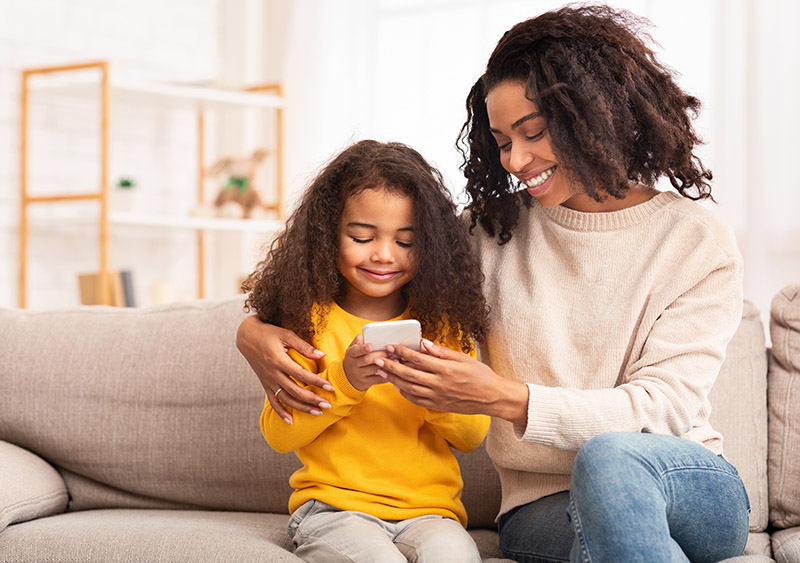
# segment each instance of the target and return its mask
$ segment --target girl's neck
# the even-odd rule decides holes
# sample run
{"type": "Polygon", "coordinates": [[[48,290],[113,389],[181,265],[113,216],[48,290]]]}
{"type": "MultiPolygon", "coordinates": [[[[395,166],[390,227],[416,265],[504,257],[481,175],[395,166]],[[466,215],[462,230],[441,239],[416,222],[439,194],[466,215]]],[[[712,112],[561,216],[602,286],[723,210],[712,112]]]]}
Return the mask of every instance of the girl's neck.
{"type": "Polygon", "coordinates": [[[407,301],[405,297],[401,292],[384,297],[372,297],[364,295],[346,295],[341,297],[336,300],[337,305],[350,314],[363,319],[371,321],[383,321],[393,319],[400,316],[407,309],[407,301]]]}

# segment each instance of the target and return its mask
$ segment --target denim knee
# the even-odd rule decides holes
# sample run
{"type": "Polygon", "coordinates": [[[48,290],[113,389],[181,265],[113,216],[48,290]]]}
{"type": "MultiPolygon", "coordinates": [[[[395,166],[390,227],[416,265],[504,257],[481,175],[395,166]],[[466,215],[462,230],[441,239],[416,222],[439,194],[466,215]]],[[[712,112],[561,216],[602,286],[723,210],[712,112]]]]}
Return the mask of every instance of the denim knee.
{"type": "Polygon", "coordinates": [[[630,433],[612,432],[598,435],[586,442],[578,451],[572,465],[572,476],[574,488],[576,476],[579,480],[583,476],[587,476],[601,478],[602,471],[610,471],[615,474],[619,471],[621,464],[626,464],[631,454],[637,451],[631,444],[631,437],[636,435],[630,433]]]}

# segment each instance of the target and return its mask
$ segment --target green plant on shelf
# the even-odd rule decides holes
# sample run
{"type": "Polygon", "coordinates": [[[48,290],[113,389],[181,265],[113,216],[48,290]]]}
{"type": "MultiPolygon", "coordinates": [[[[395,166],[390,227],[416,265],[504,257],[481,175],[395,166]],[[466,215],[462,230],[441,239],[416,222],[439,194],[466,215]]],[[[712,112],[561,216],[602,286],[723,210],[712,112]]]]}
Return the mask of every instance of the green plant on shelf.
{"type": "Polygon", "coordinates": [[[120,177],[117,182],[116,187],[122,189],[131,189],[136,187],[136,183],[134,179],[130,177],[120,177]]]}

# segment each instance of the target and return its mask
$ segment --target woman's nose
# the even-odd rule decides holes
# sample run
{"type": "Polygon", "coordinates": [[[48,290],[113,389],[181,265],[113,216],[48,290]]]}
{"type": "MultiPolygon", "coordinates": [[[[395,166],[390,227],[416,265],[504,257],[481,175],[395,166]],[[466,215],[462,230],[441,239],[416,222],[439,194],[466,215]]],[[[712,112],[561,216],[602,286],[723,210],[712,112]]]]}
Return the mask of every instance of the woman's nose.
{"type": "Polygon", "coordinates": [[[533,159],[532,154],[524,147],[519,147],[519,143],[515,145],[512,145],[509,163],[510,167],[513,172],[521,172],[530,164],[533,159]]]}

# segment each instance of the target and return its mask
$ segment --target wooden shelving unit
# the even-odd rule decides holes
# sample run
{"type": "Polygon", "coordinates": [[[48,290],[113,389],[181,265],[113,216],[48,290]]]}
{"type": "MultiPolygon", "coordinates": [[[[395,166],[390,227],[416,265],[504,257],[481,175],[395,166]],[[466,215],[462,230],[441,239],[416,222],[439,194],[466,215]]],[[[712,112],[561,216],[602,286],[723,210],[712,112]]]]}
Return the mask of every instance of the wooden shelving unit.
{"type": "Polygon", "coordinates": [[[254,86],[241,91],[201,86],[163,83],[111,76],[108,61],[75,64],[25,69],[22,74],[20,133],[20,202],[19,237],[19,306],[25,308],[27,300],[27,269],[30,206],[80,201],[96,201],[100,205],[96,219],[99,228],[99,268],[98,303],[110,305],[110,233],[112,225],[139,226],[143,228],[189,229],[197,231],[197,297],[202,298],[205,293],[205,264],[204,231],[228,231],[274,233],[281,229],[283,214],[283,94],[280,83],[254,86]],[[205,163],[205,112],[227,107],[258,108],[275,112],[275,203],[267,208],[275,213],[276,220],[203,218],[187,216],[113,212],[110,207],[110,191],[109,186],[110,124],[112,103],[157,104],[161,107],[189,108],[197,112],[197,203],[204,203],[205,163]],[[49,74],[46,88],[61,95],[83,97],[99,94],[100,128],[99,187],[97,191],[39,196],[30,195],[28,180],[29,152],[28,138],[31,84],[31,78],[49,74]],[[96,71],[96,76],[87,76],[87,71],[96,71]]]}

